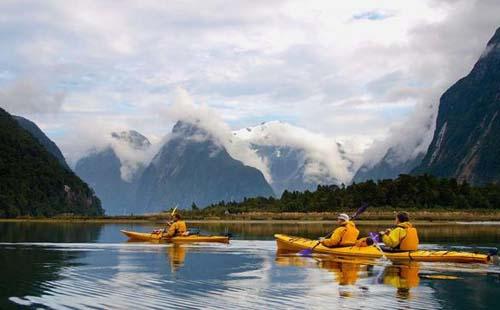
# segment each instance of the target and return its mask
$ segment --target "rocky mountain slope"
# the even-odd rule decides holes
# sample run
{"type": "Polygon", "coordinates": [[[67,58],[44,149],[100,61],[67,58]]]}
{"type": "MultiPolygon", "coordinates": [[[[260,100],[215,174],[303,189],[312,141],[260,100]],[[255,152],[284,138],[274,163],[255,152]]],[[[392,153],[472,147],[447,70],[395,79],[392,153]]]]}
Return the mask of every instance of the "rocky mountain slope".
{"type": "Polygon", "coordinates": [[[417,174],[428,173],[442,177],[452,177],[475,184],[481,184],[500,181],[500,48],[500,27],[488,43],[486,49],[469,74],[457,82],[444,93],[441,98],[434,137],[426,155],[421,164],[413,172],[417,174]]]}
{"type": "Polygon", "coordinates": [[[161,211],[177,205],[181,208],[188,208],[194,203],[200,207],[220,201],[242,201],[245,197],[270,196],[274,194],[271,188],[260,171],[255,168],[247,166],[231,157],[225,148],[208,132],[196,124],[178,121],[175,125],[169,138],[156,155],[144,172],[139,182],[137,199],[138,213],[161,211]]]}
{"type": "MultiPolygon", "coordinates": [[[[94,151],[79,160],[75,167],[75,172],[92,187],[100,198],[103,206],[107,214],[116,215],[127,215],[133,212],[135,207],[137,182],[145,167],[140,164],[130,173],[125,176],[123,170],[126,164],[125,159],[121,160],[113,147],[110,145],[103,149],[94,151]]],[[[145,151],[150,147],[150,143],[148,139],[136,131],[131,130],[118,133],[111,133],[111,137],[117,145],[130,151],[145,151]]]]}

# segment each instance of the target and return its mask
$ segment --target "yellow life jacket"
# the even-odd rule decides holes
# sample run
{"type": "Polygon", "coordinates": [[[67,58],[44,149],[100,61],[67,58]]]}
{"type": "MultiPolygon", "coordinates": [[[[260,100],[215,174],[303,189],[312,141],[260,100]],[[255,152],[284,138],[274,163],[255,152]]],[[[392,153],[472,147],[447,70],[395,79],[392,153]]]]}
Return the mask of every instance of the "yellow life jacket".
{"type": "Polygon", "coordinates": [[[173,223],[172,223],[167,232],[166,237],[171,237],[180,236],[184,234],[187,230],[187,227],[185,222],[181,220],[180,220],[173,223]]]}
{"type": "Polygon", "coordinates": [[[356,242],[359,235],[359,231],[356,227],[353,221],[348,221],[343,225],[346,229],[343,235],[339,244],[340,245],[354,245],[356,242]]]}
{"type": "Polygon", "coordinates": [[[411,223],[409,222],[399,223],[398,227],[405,229],[406,235],[400,242],[399,247],[400,250],[409,251],[414,251],[418,249],[419,241],[417,229],[413,227],[411,223]]]}

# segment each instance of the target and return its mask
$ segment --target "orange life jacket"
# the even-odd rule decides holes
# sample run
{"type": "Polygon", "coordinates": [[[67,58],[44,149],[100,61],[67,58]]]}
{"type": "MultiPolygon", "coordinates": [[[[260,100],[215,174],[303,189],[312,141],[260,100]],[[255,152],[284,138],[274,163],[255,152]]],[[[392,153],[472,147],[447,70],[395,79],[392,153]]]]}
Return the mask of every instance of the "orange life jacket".
{"type": "Polygon", "coordinates": [[[400,241],[399,248],[400,250],[409,251],[413,251],[418,249],[419,241],[417,230],[417,229],[413,227],[411,223],[407,222],[399,223],[398,227],[404,228],[406,232],[406,236],[400,241]]]}
{"type": "Polygon", "coordinates": [[[353,221],[347,221],[344,226],[346,229],[342,237],[339,245],[354,245],[356,242],[359,235],[359,231],[356,227],[353,221]]]}

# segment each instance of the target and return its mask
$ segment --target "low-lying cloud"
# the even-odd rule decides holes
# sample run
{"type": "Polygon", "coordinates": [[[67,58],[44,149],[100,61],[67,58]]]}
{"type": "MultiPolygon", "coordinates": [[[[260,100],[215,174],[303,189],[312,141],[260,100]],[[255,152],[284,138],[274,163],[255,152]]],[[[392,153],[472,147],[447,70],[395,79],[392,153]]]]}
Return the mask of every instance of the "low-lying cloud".
{"type": "Polygon", "coordinates": [[[30,79],[19,79],[0,89],[0,106],[4,108],[9,112],[15,114],[52,113],[56,113],[60,111],[66,95],[62,92],[53,92],[49,90],[49,84],[30,79]]]}
{"type": "Polygon", "coordinates": [[[351,160],[356,156],[351,156],[341,153],[339,142],[333,137],[328,137],[319,133],[315,133],[307,130],[287,123],[276,121],[270,121],[255,127],[245,128],[234,132],[235,140],[242,140],[255,145],[289,147],[303,151],[305,168],[304,175],[306,182],[321,184],[337,183],[341,182],[348,183],[352,177],[352,168],[355,163],[351,160]]]}
{"type": "Polygon", "coordinates": [[[209,133],[216,143],[225,148],[232,157],[242,162],[246,165],[259,169],[261,171],[268,182],[272,182],[272,178],[266,163],[258,156],[255,150],[252,150],[248,142],[233,138],[231,129],[217,113],[215,109],[203,104],[196,104],[186,90],[182,88],[177,88],[174,102],[165,112],[165,117],[174,122],[179,121],[183,121],[195,124],[209,133]]]}

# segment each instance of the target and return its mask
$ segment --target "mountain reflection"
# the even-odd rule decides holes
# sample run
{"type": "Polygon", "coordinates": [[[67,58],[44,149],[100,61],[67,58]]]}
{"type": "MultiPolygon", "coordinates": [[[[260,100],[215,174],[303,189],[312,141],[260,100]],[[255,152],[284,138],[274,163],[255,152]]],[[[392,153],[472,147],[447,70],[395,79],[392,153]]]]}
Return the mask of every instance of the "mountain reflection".
{"type": "Polygon", "coordinates": [[[8,299],[12,297],[21,298],[28,295],[35,296],[41,296],[46,288],[46,284],[61,279],[61,269],[68,267],[77,266],[76,260],[86,255],[86,251],[61,251],[56,249],[48,250],[42,247],[35,247],[21,244],[16,246],[16,242],[67,242],[90,243],[96,242],[99,238],[102,227],[101,225],[85,225],[66,223],[59,224],[21,223],[0,223],[0,238],[5,244],[0,245],[0,275],[0,310],[12,306],[8,299]]]}

